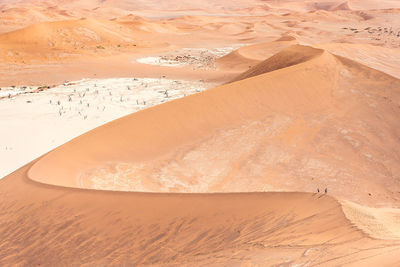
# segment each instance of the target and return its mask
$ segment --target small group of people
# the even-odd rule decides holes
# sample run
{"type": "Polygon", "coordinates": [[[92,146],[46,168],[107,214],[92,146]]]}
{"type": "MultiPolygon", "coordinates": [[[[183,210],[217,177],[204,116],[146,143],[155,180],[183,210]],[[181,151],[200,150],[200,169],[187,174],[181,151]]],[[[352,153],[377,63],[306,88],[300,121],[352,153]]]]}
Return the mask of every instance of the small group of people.
{"type": "MultiPolygon", "coordinates": [[[[328,189],[326,187],[324,191],[326,195],[328,193],[328,189]]],[[[317,189],[317,193],[320,193],[320,189],[318,187],[317,189]]]]}

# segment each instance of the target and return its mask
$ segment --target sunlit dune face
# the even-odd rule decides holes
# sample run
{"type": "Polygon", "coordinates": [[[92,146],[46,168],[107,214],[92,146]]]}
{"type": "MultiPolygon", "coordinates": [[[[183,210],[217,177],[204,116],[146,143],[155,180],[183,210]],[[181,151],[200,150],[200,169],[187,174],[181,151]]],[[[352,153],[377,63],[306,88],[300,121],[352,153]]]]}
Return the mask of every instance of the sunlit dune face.
{"type": "Polygon", "coordinates": [[[45,156],[30,171],[32,179],[42,182],[80,188],[117,191],[193,193],[290,191],[314,191],[319,187],[329,186],[331,191],[339,196],[362,202],[384,205],[397,189],[394,181],[400,172],[396,158],[397,141],[393,134],[397,131],[397,111],[400,98],[397,79],[351,60],[333,55],[320,49],[294,45],[271,57],[239,77],[237,82],[224,85],[187,98],[165,104],[114,122],[103,129],[96,130],[45,156]],[[382,179],[393,185],[390,189],[379,184],[382,179]],[[58,161],[57,157],[78,159],[66,162],[58,161]],[[293,64],[288,63],[288,58],[294,58],[293,64]],[[374,199],[368,198],[373,193],[374,199]]]}

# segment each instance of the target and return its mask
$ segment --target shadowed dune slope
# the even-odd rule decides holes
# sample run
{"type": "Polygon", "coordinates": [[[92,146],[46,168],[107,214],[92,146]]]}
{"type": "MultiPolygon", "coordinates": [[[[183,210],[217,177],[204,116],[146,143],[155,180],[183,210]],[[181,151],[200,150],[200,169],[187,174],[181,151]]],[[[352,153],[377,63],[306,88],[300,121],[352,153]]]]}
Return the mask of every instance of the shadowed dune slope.
{"type": "Polygon", "coordinates": [[[227,55],[217,59],[218,66],[221,68],[243,72],[267,59],[282,50],[292,45],[296,45],[296,39],[290,36],[283,36],[276,41],[272,42],[257,44],[243,47],[236,50],[232,52],[227,55]]]}
{"type": "Polygon", "coordinates": [[[248,58],[244,56],[240,53],[239,49],[229,53],[229,54],[217,59],[217,61],[219,68],[232,70],[239,71],[243,71],[251,67],[260,63],[260,61],[255,59],[248,58]]]}
{"type": "Polygon", "coordinates": [[[294,45],[287,48],[264,61],[245,72],[241,74],[232,80],[232,82],[248,78],[269,72],[287,67],[307,61],[322,54],[324,50],[306,46],[298,45],[294,45]]]}
{"type": "Polygon", "coordinates": [[[351,10],[351,7],[350,7],[348,2],[346,1],[320,1],[318,2],[313,2],[309,3],[309,7],[310,9],[321,10],[331,11],[344,10],[351,10]]]}
{"type": "Polygon", "coordinates": [[[337,5],[338,6],[334,6],[333,8],[330,9],[334,11],[339,10],[351,10],[352,8],[350,6],[348,1],[346,1],[342,3],[337,5]]]}

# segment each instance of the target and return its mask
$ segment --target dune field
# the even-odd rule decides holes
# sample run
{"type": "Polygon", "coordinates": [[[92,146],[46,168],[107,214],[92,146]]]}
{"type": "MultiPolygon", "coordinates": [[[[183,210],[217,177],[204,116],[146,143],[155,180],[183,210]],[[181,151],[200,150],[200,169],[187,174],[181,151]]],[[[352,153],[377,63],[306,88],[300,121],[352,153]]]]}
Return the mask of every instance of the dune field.
{"type": "Polygon", "coordinates": [[[0,178],[0,266],[386,266],[400,266],[400,2],[393,0],[208,0],[204,1],[74,0],[0,0],[0,178]]]}

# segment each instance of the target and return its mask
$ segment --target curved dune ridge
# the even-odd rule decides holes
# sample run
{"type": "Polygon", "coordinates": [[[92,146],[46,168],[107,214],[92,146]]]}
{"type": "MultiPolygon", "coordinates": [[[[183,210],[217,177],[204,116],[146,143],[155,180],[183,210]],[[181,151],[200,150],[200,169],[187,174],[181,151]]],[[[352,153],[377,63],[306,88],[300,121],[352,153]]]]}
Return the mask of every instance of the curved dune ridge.
{"type": "Polygon", "coordinates": [[[254,67],[253,71],[232,83],[135,113],[109,123],[80,136],[52,151],[1,180],[0,195],[1,220],[0,265],[103,265],[112,266],[133,265],[172,266],[208,265],[218,266],[244,264],[250,266],[284,265],[363,266],[383,265],[396,266],[400,244],[396,239],[395,211],[390,215],[381,210],[375,219],[369,219],[375,211],[347,203],[346,209],[331,195],[374,207],[398,202],[396,192],[400,191],[396,179],[400,173],[397,154],[400,145],[397,138],[399,126],[400,80],[356,62],[316,48],[294,45],[282,51],[254,67]],[[329,194],[306,193],[329,187],[329,194]],[[384,231],[378,223],[384,217],[384,231]],[[289,58],[296,59],[287,64],[289,58]]]}
{"type": "Polygon", "coordinates": [[[400,247],[397,241],[374,240],[350,224],[342,212],[340,204],[334,198],[324,195],[296,193],[193,194],[152,194],[111,192],[92,190],[78,190],[35,183],[25,177],[31,163],[2,180],[0,208],[9,212],[0,214],[1,221],[0,232],[2,237],[0,259],[1,265],[79,265],[96,266],[100,265],[115,266],[132,265],[175,266],[204,265],[213,266],[243,264],[266,266],[276,264],[306,264],[312,261],[314,265],[336,266],[342,264],[370,265],[378,262],[395,265],[400,247]]]}
{"type": "Polygon", "coordinates": [[[399,80],[350,60],[336,56],[322,50],[296,45],[281,52],[254,68],[266,73],[212,89],[202,93],[136,113],[105,125],[79,137],[45,156],[32,167],[29,174],[32,179],[39,182],[70,187],[125,191],[166,192],[250,192],[290,190],[299,191],[315,191],[317,187],[328,186],[338,195],[352,200],[383,205],[386,201],[398,199],[394,193],[398,189],[395,180],[399,172],[399,167],[396,154],[399,145],[394,135],[398,130],[399,80]],[[301,51],[306,61],[288,67],[276,68],[287,64],[280,64],[279,59],[285,60],[301,51]],[[382,178],[391,186],[387,188],[379,183],[382,178]],[[384,169],[391,169],[392,176],[384,169]],[[308,161],[302,160],[305,153],[308,161]],[[364,189],[357,184],[364,184],[364,189]],[[357,166],[365,166],[360,170],[357,166]]]}

